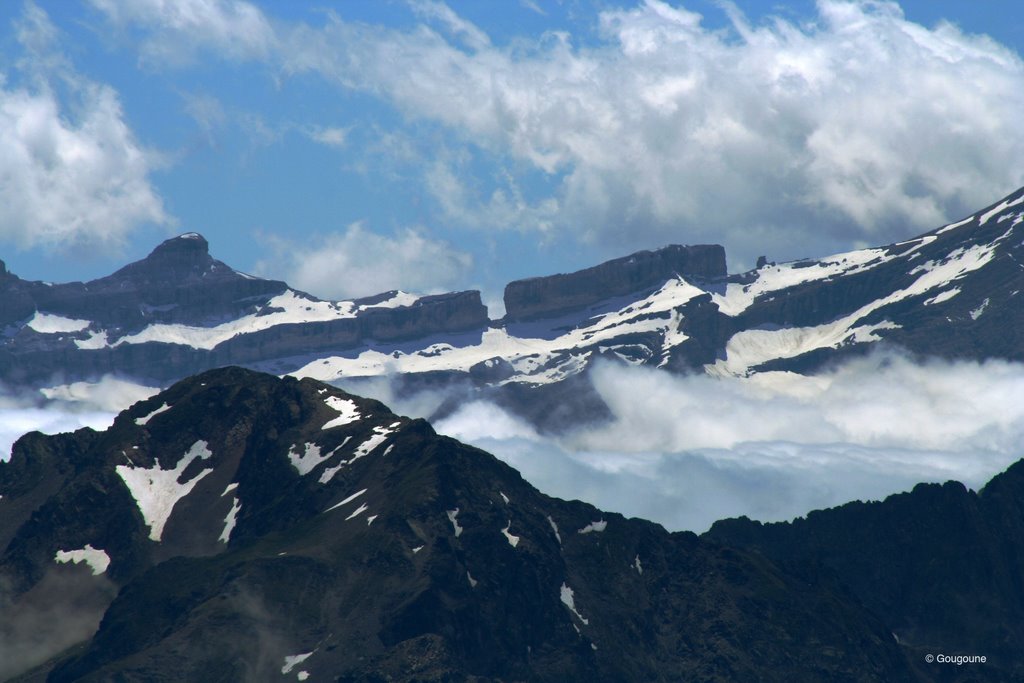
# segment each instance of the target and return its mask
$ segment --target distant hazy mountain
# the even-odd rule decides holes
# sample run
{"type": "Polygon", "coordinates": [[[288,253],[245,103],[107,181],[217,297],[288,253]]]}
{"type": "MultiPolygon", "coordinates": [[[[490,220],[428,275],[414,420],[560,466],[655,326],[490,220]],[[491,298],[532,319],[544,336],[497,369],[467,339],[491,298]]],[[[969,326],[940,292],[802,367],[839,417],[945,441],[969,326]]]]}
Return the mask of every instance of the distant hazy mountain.
{"type": "MultiPolygon", "coordinates": [[[[576,392],[555,386],[581,375],[599,358],[684,372],[742,375],[769,370],[812,371],[836,359],[886,342],[917,354],[953,358],[1024,359],[1024,189],[963,220],[901,243],[815,259],[776,264],[765,260],[757,270],[728,276],[724,250],[717,246],[671,246],[618,259],[579,272],[512,282],[505,290],[506,316],[492,321],[475,290],[422,298],[395,291],[355,301],[324,302],[280,283],[239,273],[209,256],[205,239],[192,232],[162,243],[150,256],[102,279],[86,283],[54,284],[24,281],[0,268],[0,380],[10,385],[36,387],[115,374],[164,385],[200,370],[231,364],[330,381],[391,374],[412,388],[456,381],[483,390],[543,423],[555,404],[576,392]]],[[[597,409],[578,396],[579,412],[597,409]]]]}
{"type": "Polygon", "coordinates": [[[881,503],[844,506],[789,525],[762,526],[735,519],[701,537],[542,495],[506,465],[484,452],[435,434],[427,422],[398,417],[378,402],[352,396],[322,383],[229,368],[200,374],[124,411],[106,432],[23,436],[0,473],[0,678],[28,681],[841,681],[1021,681],[1024,613],[1024,477],[1019,463],[975,495],[956,485],[924,486],[881,503]],[[988,654],[986,665],[958,666],[925,663],[924,654],[988,654]]]}

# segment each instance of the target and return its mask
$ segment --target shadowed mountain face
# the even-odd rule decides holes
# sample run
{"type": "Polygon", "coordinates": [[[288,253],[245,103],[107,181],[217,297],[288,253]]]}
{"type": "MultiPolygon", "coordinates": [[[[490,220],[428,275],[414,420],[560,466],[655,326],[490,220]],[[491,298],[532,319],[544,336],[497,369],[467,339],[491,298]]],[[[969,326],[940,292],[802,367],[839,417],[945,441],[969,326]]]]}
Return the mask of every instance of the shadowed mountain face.
{"type": "Polygon", "coordinates": [[[584,396],[563,417],[566,395],[577,395],[595,359],[658,367],[669,371],[741,376],[769,370],[811,371],[882,344],[904,348],[915,355],[957,359],[1024,359],[1024,188],[964,220],[897,244],[781,264],[764,261],[755,271],[727,276],[724,250],[716,245],[669,246],[624,257],[574,273],[516,281],[505,288],[506,317],[491,321],[476,291],[419,297],[395,291],[354,301],[322,301],[277,282],[246,276],[209,257],[206,241],[194,232],[166,241],[147,258],[95,282],[55,285],[24,281],[0,268],[0,380],[9,385],[38,387],[114,374],[164,385],[198,371],[229,364],[328,381],[388,376],[411,388],[459,383],[484,394],[546,428],[601,415],[600,399],[584,396]]]}
{"type": "Polygon", "coordinates": [[[437,434],[424,422],[394,415],[380,402],[365,400],[312,380],[282,379],[233,367],[197,375],[125,411],[106,432],[23,436],[8,463],[0,464],[0,675],[17,681],[1005,681],[1021,674],[1021,663],[1002,654],[1019,646],[1023,607],[1011,582],[1023,574],[1020,465],[999,476],[978,496],[949,485],[923,488],[879,505],[845,506],[774,533],[738,520],[716,528],[704,538],[539,494],[517,473],[488,454],[437,434]],[[979,653],[992,652],[992,664],[963,667],[924,664],[924,646],[935,646],[936,653],[976,643],[951,638],[986,623],[978,632],[979,653]],[[980,649],[981,635],[999,633],[1004,640],[996,647],[980,649]],[[945,593],[953,598],[948,605],[931,598],[945,593]],[[929,539],[954,539],[943,548],[929,539]]]}

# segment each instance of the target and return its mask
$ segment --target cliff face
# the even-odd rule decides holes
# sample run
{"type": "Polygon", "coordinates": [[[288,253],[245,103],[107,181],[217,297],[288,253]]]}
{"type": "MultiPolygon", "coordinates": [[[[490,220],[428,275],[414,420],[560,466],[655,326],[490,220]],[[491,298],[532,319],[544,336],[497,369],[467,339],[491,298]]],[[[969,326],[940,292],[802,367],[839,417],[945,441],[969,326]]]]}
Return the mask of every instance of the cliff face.
{"type": "Polygon", "coordinates": [[[206,239],[193,232],[162,242],[147,258],[128,265],[109,276],[84,283],[51,284],[26,281],[0,268],[0,324],[7,332],[0,340],[0,380],[12,384],[40,384],[57,375],[71,381],[107,374],[122,374],[163,384],[208,368],[229,364],[256,365],[283,358],[342,351],[374,343],[395,343],[436,335],[484,329],[489,320],[476,290],[415,298],[394,291],[352,302],[326,302],[290,289],[284,282],[253,277],[236,271],[210,256],[206,239]]]}
{"type": "Polygon", "coordinates": [[[552,316],[564,312],[582,308],[616,297],[632,294],[663,285],[666,281],[679,276],[700,280],[726,277],[726,261],[724,248],[718,245],[701,245],[689,246],[671,245],[655,251],[643,251],[570,274],[564,274],[513,281],[506,286],[504,296],[507,321],[521,321],[552,316]]]}

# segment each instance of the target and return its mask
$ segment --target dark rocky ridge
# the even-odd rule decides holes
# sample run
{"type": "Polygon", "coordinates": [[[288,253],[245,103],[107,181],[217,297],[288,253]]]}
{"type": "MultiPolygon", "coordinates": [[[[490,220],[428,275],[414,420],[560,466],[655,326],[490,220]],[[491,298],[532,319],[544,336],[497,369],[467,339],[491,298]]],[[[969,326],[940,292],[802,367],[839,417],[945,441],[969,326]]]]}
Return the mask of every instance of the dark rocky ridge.
{"type": "Polygon", "coordinates": [[[150,323],[186,324],[197,325],[233,318],[252,311],[257,298],[267,299],[288,290],[285,282],[248,277],[237,272],[208,254],[208,240],[195,233],[188,233],[159,244],[145,259],[128,265],[109,276],[83,283],[48,284],[36,281],[25,281],[8,273],[0,284],[4,290],[0,307],[0,325],[9,325],[29,317],[37,310],[73,318],[94,321],[131,333],[150,323]]]}
{"type": "Polygon", "coordinates": [[[642,251],[576,272],[514,281],[507,285],[504,292],[507,321],[519,321],[549,317],[572,310],[582,309],[605,300],[639,292],[658,286],[675,277],[684,276],[701,280],[721,279],[727,275],[725,251],[721,245],[670,245],[654,251],[642,251]]]}
{"type": "Polygon", "coordinates": [[[1015,681],[1024,675],[1024,573],[1024,461],[1019,461],[977,493],[956,482],[917,485],[911,492],[894,495],[881,502],[855,502],[833,509],[813,512],[790,523],[763,524],[744,518],[718,521],[703,537],[718,543],[752,550],[792,572],[825,572],[849,588],[861,603],[887,623],[903,645],[923,653],[984,654],[995,667],[1012,671],[1015,681]]]}
{"type": "Polygon", "coordinates": [[[47,607],[67,615],[100,606],[89,632],[13,669],[7,660],[5,673],[23,681],[288,681],[304,670],[311,680],[370,681],[738,681],[1023,681],[1020,659],[1000,656],[979,667],[925,665],[921,644],[946,652],[964,642],[944,637],[985,624],[975,637],[998,633],[1006,652],[1018,647],[1024,608],[1009,580],[1022,575],[1024,464],[1017,464],[975,497],[954,486],[926,487],[880,505],[841,508],[814,515],[761,546],[751,542],[762,532],[741,521],[725,522],[703,538],[543,495],[490,455],[435,434],[426,422],[395,417],[385,406],[310,380],[279,379],[231,367],[194,377],[122,413],[107,432],[23,437],[9,463],[0,464],[0,633],[0,647],[17,639],[21,619],[47,607]],[[183,469],[177,481],[195,485],[174,507],[157,543],[117,468],[130,465],[171,470],[200,439],[210,452],[183,469]],[[88,544],[109,554],[109,569],[95,576],[83,564],[56,564],[54,554],[88,544]],[[921,609],[913,635],[882,608],[907,589],[932,599],[907,603],[921,609]],[[303,475],[288,458],[313,442],[324,457],[303,475]],[[360,418],[323,430],[340,413],[327,400],[353,403],[360,418]],[[234,506],[237,522],[226,543],[218,539],[234,506]],[[376,448],[359,457],[359,448],[388,429],[376,448]],[[287,658],[311,653],[284,676],[287,658]],[[1011,598],[990,609],[1002,589],[1011,598]],[[940,605],[941,595],[955,596],[954,605],[940,605]]]}
{"type": "MultiPolygon", "coordinates": [[[[0,280],[0,325],[7,326],[7,334],[0,338],[0,380],[13,385],[35,385],[59,377],[68,381],[117,374],[164,384],[206,369],[231,364],[257,364],[269,359],[351,348],[373,342],[394,342],[487,327],[487,312],[476,290],[421,297],[408,306],[372,308],[388,296],[371,297],[351,303],[368,307],[353,317],[281,325],[237,335],[209,350],[171,343],[112,344],[101,348],[79,348],[75,342],[85,339],[91,331],[103,329],[113,339],[136,333],[152,324],[176,324],[200,327],[217,325],[247,315],[271,312],[270,299],[290,290],[285,282],[250,277],[209,256],[207,240],[198,234],[191,233],[164,241],[147,258],[131,264],[106,277],[85,283],[50,284],[23,280],[3,270],[0,280]],[[22,325],[37,311],[92,322],[83,332],[57,335],[40,334],[22,325]]],[[[320,301],[300,291],[295,295],[313,302],[320,301]]]]}

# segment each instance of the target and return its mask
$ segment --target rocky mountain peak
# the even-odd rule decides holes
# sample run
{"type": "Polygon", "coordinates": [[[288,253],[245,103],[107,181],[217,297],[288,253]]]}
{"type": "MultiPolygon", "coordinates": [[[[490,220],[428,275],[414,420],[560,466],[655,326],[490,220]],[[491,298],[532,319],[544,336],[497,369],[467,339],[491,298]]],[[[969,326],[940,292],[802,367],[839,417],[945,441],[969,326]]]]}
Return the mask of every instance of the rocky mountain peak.
{"type": "Polygon", "coordinates": [[[209,242],[199,233],[189,232],[163,241],[148,256],[121,269],[112,275],[110,279],[128,279],[144,282],[173,282],[178,283],[213,273],[223,276],[235,276],[234,270],[209,255],[209,242]]]}
{"type": "Polygon", "coordinates": [[[425,421],[397,417],[382,404],[315,382],[226,368],[195,376],[123,412],[106,432],[23,436],[9,463],[0,463],[0,652],[0,678],[55,681],[146,680],[540,681],[761,680],[929,681],[923,654],[929,647],[985,644],[993,665],[971,669],[972,681],[1018,680],[1021,619],[1018,594],[1001,579],[1021,574],[1019,477],[1006,479],[998,506],[956,485],[923,487],[882,504],[859,504],[809,516],[804,524],[751,528],[742,520],[700,537],[543,495],[495,457],[435,433],[425,421]],[[900,604],[891,603],[921,576],[927,577],[913,604],[927,618],[909,626],[900,604]],[[933,583],[936,553],[956,554],[955,585],[933,583]],[[847,566],[835,566],[834,542],[852,537],[847,566]],[[985,604],[986,630],[962,606],[985,604]],[[934,541],[962,529],[952,545],[934,541]],[[918,544],[891,530],[912,530],[918,544]]]}

